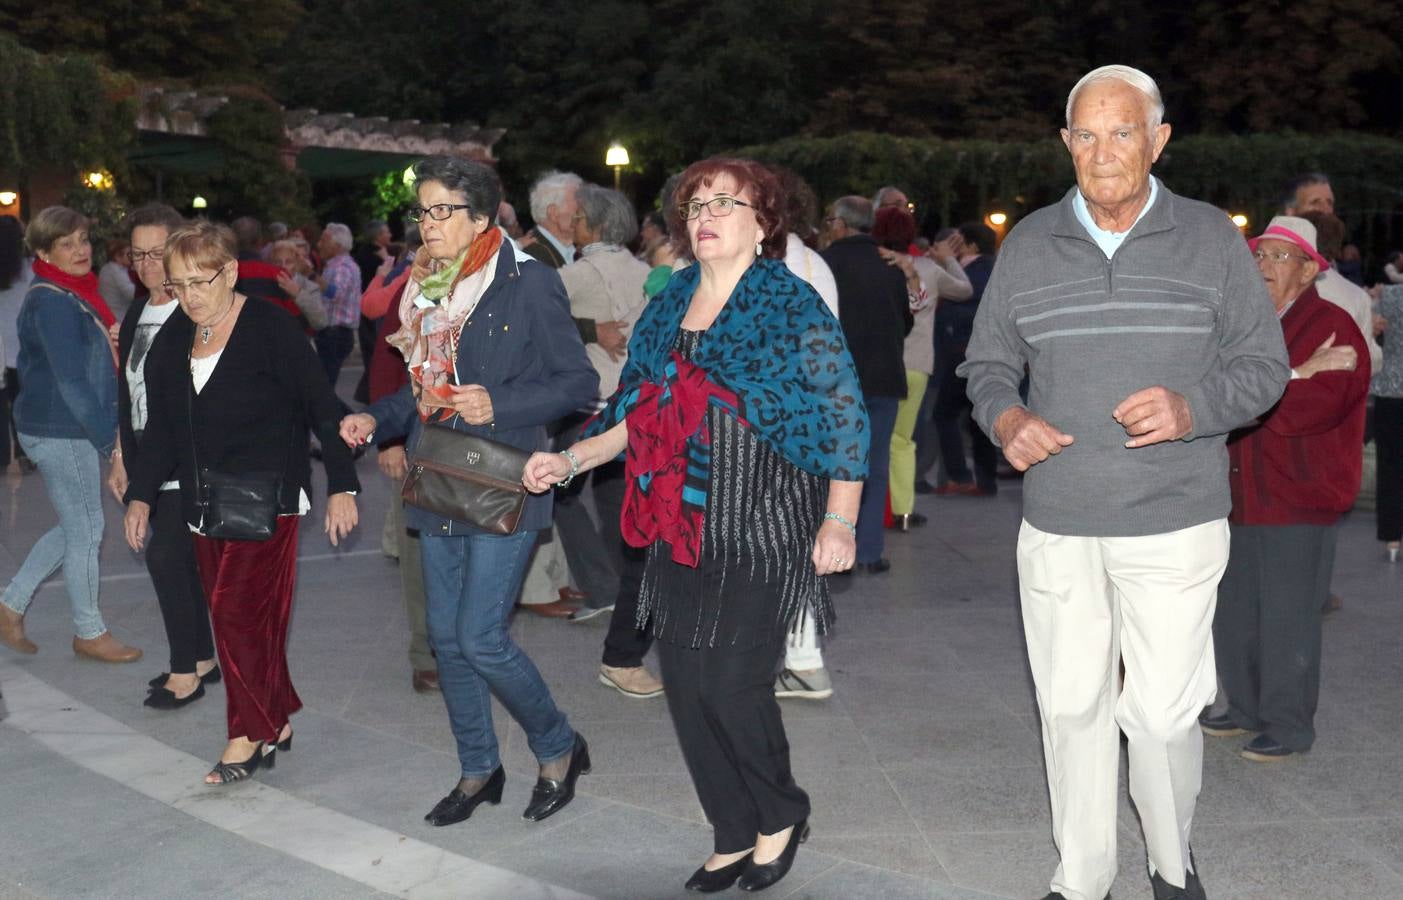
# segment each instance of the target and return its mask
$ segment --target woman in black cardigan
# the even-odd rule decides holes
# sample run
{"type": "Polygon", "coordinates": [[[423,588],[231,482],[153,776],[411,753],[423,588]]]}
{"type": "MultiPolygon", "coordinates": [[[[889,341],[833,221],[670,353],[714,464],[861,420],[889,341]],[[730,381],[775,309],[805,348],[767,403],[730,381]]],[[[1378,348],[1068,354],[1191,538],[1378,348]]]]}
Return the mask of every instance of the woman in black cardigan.
{"type": "MultiPolygon", "coordinates": [[[[170,653],[169,670],[152,678],[144,705],[155,709],[176,710],[205,696],[204,685],[222,679],[215,657],[206,602],[195,559],[193,539],[183,513],[178,485],[173,480],[163,483],[153,504],[150,540],[145,556],[165,627],[170,653]]],[[[134,465],[140,454],[148,413],[145,371],[148,353],[156,337],[178,312],[179,304],[165,292],[164,245],[170,234],[185,224],[183,218],[168,205],[154,204],[134,210],[125,221],[133,268],[150,295],[136,300],[121,322],[118,338],[118,426],[121,450],[114,455],[107,484],[120,503],[128,487],[127,464],[134,465]]]]}
{"type": "Polygon", "coordinates": [[[340,407],[311,349],[292,318],[276,306],[235,293],[237,266],[233,236],[226,227],[199,221],[172,234],[165,246],[166,285],[182,306],[152,344],[147,365],[149,415],[140,456],[131,468],[125,529],[129,544],[138,551],[146,542],[151,505],[162,482],[174,471],[179,478],[185,521],[196,531],[195,551],[214,626],[215,643],[225,673],[229,741],[219,762],[204,780],[211,785],[237,781],[274,762],[273,750],[291,746],[290,715],[302,707],[289,678],[285,649],[295,578],[298,519],[309,507],[308,427],[321,438],[329,483],[325,528],[334,546],[358,521],[354,494],[360,489],[350,451],[336,438],[340,407]],[[196,472],[200,470],[246,476],[280,474],[278,527],[267,541],[220,539],[203,536],[196,472]]]}

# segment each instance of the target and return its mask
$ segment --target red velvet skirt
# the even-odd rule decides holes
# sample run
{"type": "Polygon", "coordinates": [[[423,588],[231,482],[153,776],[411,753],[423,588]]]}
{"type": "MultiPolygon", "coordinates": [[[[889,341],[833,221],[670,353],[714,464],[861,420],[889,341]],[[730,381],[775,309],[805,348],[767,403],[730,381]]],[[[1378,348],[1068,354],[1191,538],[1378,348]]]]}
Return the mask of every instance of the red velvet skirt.
{"type": "Polygon", "coordinates": [[[210,609],[213,634],[226,689],[228,737],[245,737],[252,741],[275,740],[291,715],[303,706],[292,685],[286,657],[287,634],[295,585],[299,516],[279,516],[275,534],[267,541],[220,540],[194,535],[198,568],[210,609]]]}

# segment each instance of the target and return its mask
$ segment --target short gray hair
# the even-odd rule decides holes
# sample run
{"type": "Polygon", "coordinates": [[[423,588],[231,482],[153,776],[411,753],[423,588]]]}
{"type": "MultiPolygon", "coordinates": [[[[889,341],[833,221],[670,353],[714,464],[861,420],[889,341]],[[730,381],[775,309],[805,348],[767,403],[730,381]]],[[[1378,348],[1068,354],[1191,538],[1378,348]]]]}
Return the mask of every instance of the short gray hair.
{"type": "Polygon", "coordinates": [[[530,209],[533,220],[540,222],[545,221],[550,205],[560,205],[570,191],[576,190],[583,184],[583,180],[577,174],[557,171],[550,171],[539,178],[533,185],[530,192],[530,209]]]}
{"type": "Polygon", "coordinates": [[[324,232],[331,238],[334,243],[344,251],[350,251],[354,244],[352,233],[347,225],[335,222],[330,222],[325,227],[324,232]]]}
{"type": "Polygon", "coordinates": [[[1127,66],[1114,64],[1100,67],[1085,74],[1073,87],[1069,93],[1067,101],[1065,115],[1067,127],[1071,128],[1073,110],[1076,98],[1082,89],[1092,84],[1114,81],[1120,81],[1140,91],[1146,100],[1147,112],[1147,128],[1154,129],[1163,122],[1164,104],[1161,93],[1154,79],[1139,69],[1127,66]]]}
{"type": "Polygon", "coordinates": [[[873,204],[867,198],[855,195],[849,195],[840,198],[833,203],[833,216],[838,218],[845,222],[850,228],[863,233],[870,232],[874,218],[874,211],[873,204]]]}
{"type": "Polygon", "coordinates": [[[378,237],[381,231],[388,228],[388,224],[383,220],[373,219],[366,223],[363,229],[362,236],[363,241],[368,244],[373,243],[378,237]]]}
{"type": "Polygon", "coordinates": [[[908,196],[905,191],[900,188],[893,185],[889,185],[881,187],[877,190],[872,199],[873,208],[880,208],[887,194],[893,192],[899,193],[904,196],[908,196]]]}
{"type": "Polygon", "coordinates": [[[451,156],[435,156],[424,158],[414,164],[416,190],[427,182],[436,182],[450,191],[463,195],[469,218],[486,217],[490,223],[495,220],[501,197],[501,184],[497,173],[482,163],[451,156]]]}
{"type": "Polygon", "coordinates": [[[630,201],[620,193],[594,184],[582,184],[577,191],[577,202],[589,229],[598,231],[600,242],[621,245],[633,239],[638,234],[638,227],[633,207],[630,201]]]}

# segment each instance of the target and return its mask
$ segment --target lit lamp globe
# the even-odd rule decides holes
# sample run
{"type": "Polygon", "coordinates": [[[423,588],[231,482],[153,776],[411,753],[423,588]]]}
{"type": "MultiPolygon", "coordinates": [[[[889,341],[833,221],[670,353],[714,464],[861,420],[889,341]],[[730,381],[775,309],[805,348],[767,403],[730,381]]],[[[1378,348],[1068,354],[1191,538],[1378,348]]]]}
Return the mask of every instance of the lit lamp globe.
{"type": "Polygon", "coordinates": [[[629,154],[625,147],[616,142],[607,149],[605,163],[614,169],[616,191],[620,190],[622,168],[630,164],[629,154]]]}
{"type": "Polygon", "coordinates": [[[1238,213],[1230,216],[1230,219],[1235,226],[1240,230],[1245,230],[1249,223],[1249,218],[1244,214],[1238,213]]]}
{"type": "Polygon", "coordinates": [[[1006,225],[1008,218],[1006,213],[997,211],[989,214],[987,218],[990,225],[996,228],[1001,228],[1006,225]]]}
{"type": "Polygon", "coordinates": [[[207,199],[200,195],[196,195],[191,202],[191,208],[202,210],[207,208],[207,199]]]}
{"type": "Polygon", "coordinates": [[[6,207],[14,205],[18,199],[18,192],[8,190],[4,190],[0,192],[0,207],[6,207]]]}

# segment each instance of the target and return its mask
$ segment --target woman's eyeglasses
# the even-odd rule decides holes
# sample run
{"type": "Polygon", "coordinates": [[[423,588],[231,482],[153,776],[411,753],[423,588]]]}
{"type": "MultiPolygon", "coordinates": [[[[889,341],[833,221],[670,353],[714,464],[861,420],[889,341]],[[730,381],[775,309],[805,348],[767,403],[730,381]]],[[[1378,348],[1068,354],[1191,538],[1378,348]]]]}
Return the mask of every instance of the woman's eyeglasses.
{"type": "Polygon", "coordinates": [[[435,204],[428,207],[413,206],[407,211],[406,216],[412,222],[420,222],[425,216],[436,221],[447,220],[456,210],[469,210],[471,206],[464,204],[435,204]]]}
{"type": "Polygon", "coordinates": [[[165,280],[162,285],[169,297],[175,298],[191,292],[202,293],[210,289],[214,281],[218,279],[228,264],[220,267],[213,276],[207,279],[189,279],[182,281],[165,280]]]}
{"type": "Polygon", "coordinates": [[[732,213],[735,206],[752,207],[752,204],[731,197],[719,196],[705,202],[692,200],[680,204],[678,208],[680,214],[683,219],[688,221],[698,218],[704,207],[715,217],[723,217],[728,216],[732,213]]]}

